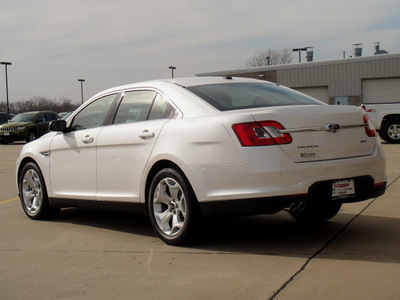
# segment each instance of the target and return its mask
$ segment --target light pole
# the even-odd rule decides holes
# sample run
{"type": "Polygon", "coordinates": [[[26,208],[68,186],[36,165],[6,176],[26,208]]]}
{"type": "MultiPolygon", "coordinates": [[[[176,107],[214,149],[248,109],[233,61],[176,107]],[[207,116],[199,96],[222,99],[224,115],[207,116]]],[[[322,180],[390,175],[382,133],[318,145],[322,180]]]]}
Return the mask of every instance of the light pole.
{"type": "Polygon", "coordinates": [[[170,68],[172,73],[172,78],[174,78],[174,70],[177,68],[173,66],[169,66],[169,70],[170,68]]]}
{"type": "Polygon", "coordinates": [[[78,79],[78,80],[81,84],[81,95],[82,105],[83,103],[83,82],[85,82],[85,79],[78,79]]]}
{"type": "Polygon", "coordinates": [[[9,104],[8,87],[8,78],[7,67],[8,65],[12,65],[12,63],[10,62],[0,62],[0,64],[5,65],[5,71],[6,87],[6,92],[7,108],[7,113],[9,113],[9,104]]]}
{"type": "Polygon", "coordinates": [[[296,48],[292,49],[293,52],[297,52],[298,50],[299,54],[299,63],[301,63],[301,51],[307,51],[307,47],[302,47],[304,48],[296,48]]]}

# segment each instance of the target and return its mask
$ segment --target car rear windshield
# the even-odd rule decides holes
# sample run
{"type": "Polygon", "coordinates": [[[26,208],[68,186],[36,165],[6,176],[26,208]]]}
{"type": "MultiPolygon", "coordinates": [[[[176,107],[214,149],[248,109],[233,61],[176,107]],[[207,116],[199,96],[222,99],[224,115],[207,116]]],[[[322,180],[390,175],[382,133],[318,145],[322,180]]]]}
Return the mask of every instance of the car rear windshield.
{"type": "Polygon", "coordinates": [[[226,83],[220,84],[203,85],[187,87],[188,90],[200,97],[216,108],[221,111],[235,110],[242,109],[262,107],[287,106],[298,105],[323,105],[323,103],[315,99],[303,94],[282,86],[272,84],[260,83],[226,83]]]}

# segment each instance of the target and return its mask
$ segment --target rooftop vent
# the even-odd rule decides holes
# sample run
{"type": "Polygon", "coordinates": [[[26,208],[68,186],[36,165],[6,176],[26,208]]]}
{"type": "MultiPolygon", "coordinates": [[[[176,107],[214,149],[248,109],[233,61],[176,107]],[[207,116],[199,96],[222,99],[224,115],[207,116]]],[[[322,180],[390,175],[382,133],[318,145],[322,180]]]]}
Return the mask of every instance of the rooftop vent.
{"type": "Polygon", "coordinates": [[[360,43],[356,43],[358,44],[353,44],[354,54],[355,57],[361,57],[362,55],[362,45],[364,44],[360,43]]]}
{"type": "Polygon", "coordinates": [[[307,62],[312,62],[313,60],[313,52],[314,48],[312,47],[305,47],[307,48],[306,57],[307,62]]]}
{"type": "Polygon", "coordinates": [[[374,43],[375,47],[375,51],[374,55],[387,54],[388,54],[388,52],[384,50],[380,50],[380,42],[376,42],[374,43]]]}

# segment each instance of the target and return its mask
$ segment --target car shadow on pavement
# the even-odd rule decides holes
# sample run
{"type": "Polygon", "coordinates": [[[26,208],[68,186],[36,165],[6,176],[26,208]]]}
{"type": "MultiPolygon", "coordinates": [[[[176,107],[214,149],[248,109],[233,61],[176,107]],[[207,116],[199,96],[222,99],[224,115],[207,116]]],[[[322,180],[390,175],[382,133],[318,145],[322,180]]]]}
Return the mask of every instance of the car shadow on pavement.
{"type": "Polygon", "coordinates": [[[146,236],[156,236],[151,226],[149,218],[146,216],[139,214],[124,212],[107,211],[81,208],[66,208],[61,210],[61,214],[56,218],[51,220],[51,222],[56,222],[69,223],[111,230],[146,236]]]}
{"type": "Polygon", "coordinates": [[[347,259],[364,261],[400,263],[400,219],[371,216],[358,216],[348,227],[347,224],[356,216],[349,214],[341,214],[329,221],[319,225],[309,225],[298,223],[283,213],[271,216],[267,215],[219,221],[214,227],[213,233],[204,238],[193,247],[200,249],[204,249],[216,251],[224,251],[245,252],[253,254],[301,257],[310,257],[318,253],[319,258],[343,260],[347,259]]]}
{"type": "MultiPolygon", "coordinates": [[[[268,255],[309,258],[317,253],[319,258],[347,260],[346,259],[377,262],[400,263],[400,219],[361,215],[354,219],[355,215],[340,213],[330,221],[319,225],[307,225],[296,222],[286,213],[282,212],[274,215],[262,215],[249,217],[218,219],[204,219],[200,226],[195,240],[190,245],[179,247],[171,247],[172,251],[193,252],[202,252],[207,251],[233,253],[244,253],[258,255],[268,255]]],[[[132,240],[136,235],[157,238],[147,217],[137,214],[91,210],[87,210],[79,208],[63,209],[61,216],[53,221],[77,224],[132,234],[132,240]]]]}

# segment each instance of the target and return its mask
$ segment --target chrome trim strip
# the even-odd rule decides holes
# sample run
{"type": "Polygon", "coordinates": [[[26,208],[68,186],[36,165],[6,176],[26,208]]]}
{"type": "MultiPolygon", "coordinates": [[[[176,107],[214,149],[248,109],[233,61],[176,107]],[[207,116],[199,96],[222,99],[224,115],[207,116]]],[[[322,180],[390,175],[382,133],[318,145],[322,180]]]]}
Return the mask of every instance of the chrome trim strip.
{"type": "Polygon", "coordinates": [[[50,151],[41,151],[40,154],[45,157],[49,157],[50,155],[50,151]]]}
{"type": "MultiPolygon", "coordinates": [[[[283,129],[278,131],[282,134],[291,133],[309,132],[318,131],[326,131],[325,127],[323,126],[319,127],[301,128],[287,129],[283,129]]],[[[367,124],[358,124],[356,125],[345,125],[341,126],[341,129],[353,128],[362,127],[366,127],[369,125],[367,124]]]]}

